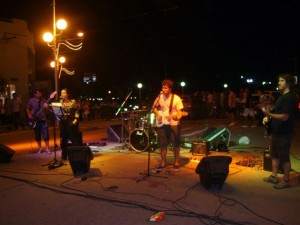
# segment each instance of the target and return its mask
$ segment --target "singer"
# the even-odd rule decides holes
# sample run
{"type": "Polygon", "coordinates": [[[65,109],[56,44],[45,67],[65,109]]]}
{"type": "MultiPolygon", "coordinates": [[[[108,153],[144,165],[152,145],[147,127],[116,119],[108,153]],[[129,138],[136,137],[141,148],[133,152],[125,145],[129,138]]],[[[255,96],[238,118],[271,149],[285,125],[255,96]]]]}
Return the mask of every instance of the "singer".
{"type": "Polygon", "coordinates": [[[164,169],[167,165],[167,147],[170,141],[172,144],[174,155],[174,170],[178,171],[180,164],[180,149],[181,129],[180,120],[183,114],[182,115],[183,104],[181,99],[177,94],[172,93],[172,89],[174,85],[173,81],[169,79],[162,80],[162,90],[158,96],[155,100],[152,107],[154,112],[156,116],[156,124],[158,128],[158,142],[160,147],[161,153],[161,161],[160,165],[157,169],[159,170],[164,169]]]}
{"type": "Polygon", "coordinates": [[[70,99],[70,96],[67,88],[65,88],[61,90],[61,92],[60,101],[64,116],[63,117],[60,122],[60,135],[62,154],[62,159],[65,160],[67,159],[67,147],[70,145],[78,145],[82,144],[82,137],[80,137],[79,126],[78,122],[79,118],[79,112],[80,106],[76,101],[75,99],[70,99]]]}

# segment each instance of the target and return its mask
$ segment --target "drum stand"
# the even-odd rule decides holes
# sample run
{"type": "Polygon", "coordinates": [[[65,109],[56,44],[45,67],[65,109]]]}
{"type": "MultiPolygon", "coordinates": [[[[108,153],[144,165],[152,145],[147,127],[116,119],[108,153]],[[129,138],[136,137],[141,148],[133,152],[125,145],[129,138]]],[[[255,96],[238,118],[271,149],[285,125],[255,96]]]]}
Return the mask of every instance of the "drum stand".
{"type": "Polygon", "coordinates": [[[128,143],[129,138],[126,138],[124,137],[125,135],[124,131],[125,127],[125,119],[123,115],[123,113],[121,113],[121,118],[122,122],[121,129],[121,137],[120,139],[121,143],[121,147],[124,151],[124,149],[129,149],[130,145],[128,143]]]}

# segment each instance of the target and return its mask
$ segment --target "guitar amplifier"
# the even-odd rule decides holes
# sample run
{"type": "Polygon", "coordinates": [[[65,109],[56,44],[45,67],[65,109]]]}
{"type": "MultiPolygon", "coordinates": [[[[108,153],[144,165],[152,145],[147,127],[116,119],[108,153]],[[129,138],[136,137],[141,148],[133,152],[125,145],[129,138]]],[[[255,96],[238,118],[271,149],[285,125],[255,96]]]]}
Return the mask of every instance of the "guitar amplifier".
{"type": "Polygon", "coordinates": [[[209,143],[207,141],[201,140],[196,141],[192,142],[192,146],[191,149],[192,155],[208,155],[209,151],[209,143]]]}
{"type": "MultiPolygon", "coordinates": [[[[263,170],[267,171],[272,172],[272,159],[270,154],[270,150],[268,149],[266,149],[263,154],[263,170]]],[[[283,173],[283,166],[281,162],[279,165],[278,173],[284,174],[283,173]]]]}

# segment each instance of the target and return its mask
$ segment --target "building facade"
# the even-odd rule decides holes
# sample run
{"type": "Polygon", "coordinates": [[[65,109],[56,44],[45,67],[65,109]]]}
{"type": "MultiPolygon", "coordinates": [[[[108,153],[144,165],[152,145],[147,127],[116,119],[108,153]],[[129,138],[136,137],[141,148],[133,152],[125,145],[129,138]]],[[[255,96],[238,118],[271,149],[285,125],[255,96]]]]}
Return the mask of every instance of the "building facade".
{"type": "Polygon", "coordinates": [[[0,22],[0,77],[2,81],[6,81],[6,88],[1,87],[0,93],[0,97],[3,98],[8,97],[12,98],[12,95],[15,91],[19,97],[25,102],[29,97],[29,92],[31,85],[32,81],[35,80],[35,53],[34,42],[32,33],[28,30],[28,26],[26,21],[17,19],[1,19],[0,22]]]}

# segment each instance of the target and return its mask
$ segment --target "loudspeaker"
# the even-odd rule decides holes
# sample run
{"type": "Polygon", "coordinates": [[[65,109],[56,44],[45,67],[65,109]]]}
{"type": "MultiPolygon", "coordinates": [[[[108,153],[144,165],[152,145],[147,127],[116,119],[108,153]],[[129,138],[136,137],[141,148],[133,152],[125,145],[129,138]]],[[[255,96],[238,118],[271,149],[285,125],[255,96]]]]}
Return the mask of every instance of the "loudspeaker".
{"type": "Polygon", "coordinates": [[[233,159],[229,156],[211,156],[209,157],[204,157],[197,166],[195,170],[196,174],[199,174],[200,183],[207,189],[214,188],[221,189],[228,175],[229,171],[229,165],[233,159]]]}
{"type": "MultiPolygon", "coordinates": [[[[120,125],[110,125],[107,129],[107,140],[112,142],[116,142],[120,143],[122,138],[122,125],[118,124],[120,125]]],[[[125,129],[123,129],[123,139],[125,139],[129,137],[128,131],[125,129]]]]}
{"type": "Polygon", "coordinates": [[[67,149],[67,153],[68,159],[70,163],[74,175],[78,175],[83,173],[87,173],[89,171],[90,167],[90,162],[93,158],[93,155],[91,150],[89,146],[69,146],[67,149]]]}
{"type": "Polygon", "coordinates": [[[208,142],[211,150],[215,150],[219,147],[217,146],[224,146],[224,145],[228,147],[229,145],[231,134],[229,130],[224,126],[218,128],[205,137],[203,140],[208,142]]]}
{"type": "Polygon", "coordinates": [[[7,146],[3,144],[0,144],[0,163],[5,163],[9,162],[15,153],[16,152],[7,146]]]}

